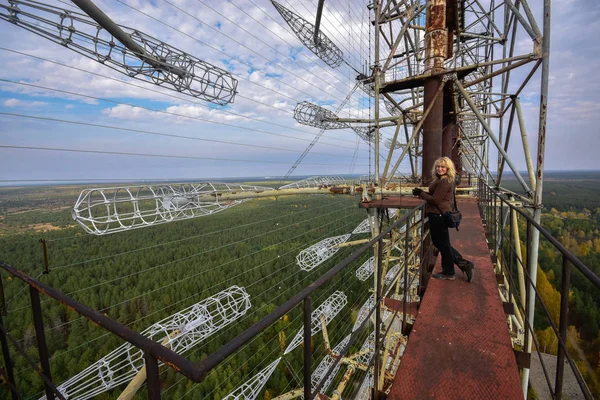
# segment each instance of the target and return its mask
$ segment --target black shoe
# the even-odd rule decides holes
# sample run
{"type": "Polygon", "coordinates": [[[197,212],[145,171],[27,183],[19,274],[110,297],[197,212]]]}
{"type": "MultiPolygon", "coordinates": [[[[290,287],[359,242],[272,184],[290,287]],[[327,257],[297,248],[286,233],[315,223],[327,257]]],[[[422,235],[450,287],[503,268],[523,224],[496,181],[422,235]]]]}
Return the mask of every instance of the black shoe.
{"type": "Polygon", "coordinates": [[[464,267],[459,267],[466,275],[467,273],[467,282],[471,282],[473,280],[473,276],[475,273],[475,265],[472,261],[469,261],[465,262],[464,267]]]}
{"type": "Polygon", "coordinates": [[[464,260],[466,261],[461,261],[458,265],[458,266],[464,274],[466,274],[468,282],[472,282],[474,274],[475,265],[473,262],[464,260]]]}
{"type": "Polygon", "coordinates": [[[432,277],[439,280],[455,280],[455,276],[454,274],[450,275],[450,274],[439,273],[437,274],[433,274],[432,277]]]}

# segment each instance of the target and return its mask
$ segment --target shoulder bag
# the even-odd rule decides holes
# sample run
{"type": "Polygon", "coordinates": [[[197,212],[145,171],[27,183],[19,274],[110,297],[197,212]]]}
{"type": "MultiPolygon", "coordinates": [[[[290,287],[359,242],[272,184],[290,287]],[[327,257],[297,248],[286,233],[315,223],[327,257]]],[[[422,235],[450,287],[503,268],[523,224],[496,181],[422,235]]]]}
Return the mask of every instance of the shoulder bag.
{"type": "Polygon", "coordinates": [[[446,223],[447,227],[452,228],[456,228],[457,232],[459,230],[459,226],[462,218],[462,213],[458,210],[456,200],[456,190],[454,184],[453,186],[454,209],[448,212],[442,212],[440,208],[436,204],[436,206],[442,215],[446,223]]]}

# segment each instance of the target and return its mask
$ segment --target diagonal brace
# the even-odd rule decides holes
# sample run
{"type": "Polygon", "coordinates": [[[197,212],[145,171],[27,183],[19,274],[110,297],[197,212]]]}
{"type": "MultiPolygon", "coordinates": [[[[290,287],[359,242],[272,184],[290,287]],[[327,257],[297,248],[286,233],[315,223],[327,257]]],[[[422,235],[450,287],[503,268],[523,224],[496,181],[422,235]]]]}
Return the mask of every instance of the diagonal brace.
{"type": "Polygon", "coordinates": [[[481,114],[468,93],[457,78],[453,81],[457,87],[483,127],[486,131],[498,150],[506,161],[516,178],[525,190],[528,196],[533,196],[533,191],[528,186],[506,152],[481,114]]]}

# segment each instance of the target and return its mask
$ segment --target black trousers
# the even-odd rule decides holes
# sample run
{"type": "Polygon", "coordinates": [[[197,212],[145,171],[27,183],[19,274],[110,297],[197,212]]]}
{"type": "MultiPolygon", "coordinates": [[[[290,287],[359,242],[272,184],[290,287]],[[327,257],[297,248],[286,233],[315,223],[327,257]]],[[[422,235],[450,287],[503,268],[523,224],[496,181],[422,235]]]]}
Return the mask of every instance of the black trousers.
{"type": "Polygon", "coordinates": [[[454,264],[458,265],[462,261],[464,260],[460,253],[451,246],[448,228],[442,215],[438,214],[430,213],[428,215],[431,238],[434,245],[440,252],[442,259],[442,272],[445,274],[454,275],[454,264]]]}

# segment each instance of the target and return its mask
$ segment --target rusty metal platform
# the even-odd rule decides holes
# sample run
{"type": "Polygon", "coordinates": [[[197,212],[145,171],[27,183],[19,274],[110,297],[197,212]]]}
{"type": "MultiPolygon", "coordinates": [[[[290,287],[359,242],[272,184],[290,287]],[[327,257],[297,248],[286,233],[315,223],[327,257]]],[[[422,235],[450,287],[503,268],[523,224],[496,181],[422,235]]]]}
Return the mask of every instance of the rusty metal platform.
{"type": "MultiPolygon", "coordinates": [[[[475,200],[463,200],[458,202],[463,218],[459,232],[452,230],[450,234],[453,245],[464,257],[477,263],[473,283],[467,282],[458,268],[455,281],[430,280],[390,393],[387,399],[523,399],[519,375],[502,305],[478,208],[475,200]]],[[[440,256],[433,272],[441,272],[440,256]]]]}

